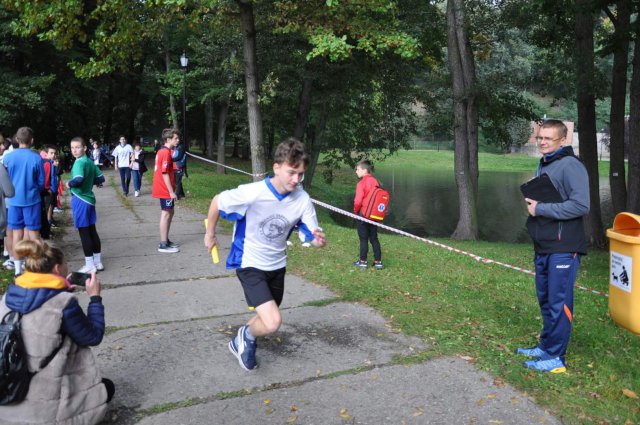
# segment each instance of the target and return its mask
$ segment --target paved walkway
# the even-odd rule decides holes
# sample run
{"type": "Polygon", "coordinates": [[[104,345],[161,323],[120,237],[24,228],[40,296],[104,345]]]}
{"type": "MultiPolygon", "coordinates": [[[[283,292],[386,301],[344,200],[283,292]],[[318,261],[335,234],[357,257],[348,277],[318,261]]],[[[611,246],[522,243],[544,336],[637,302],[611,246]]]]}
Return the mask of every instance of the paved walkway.
{"type": "MultiPolygon", "coordinates": [[[[98,229],[102,242],[105,271],[99,274],[109,330],[101,345],[95,349],[102,374],[115,382],[117,390],[105,423],[158,425],[201,424],[518,424],[560,424],[520,392],[479,371],[461,358],[441,358],[410,366],[399,365],[396,358],[429,349],[422,340],[394,333],[379,314],[363,305],[338,302],[334,293],[299,277],[288,274],[283,307],[283,325],[277,335],[259,340],[258,360],[261,367],[251,373],[241,369],[226,347],[230,338],[249,316],[236,275],[222,266],[230,239],[220,234],[220,264],[214,267],[202,244],[204,216],[177,205],[170,238],[182,244],[180,254],[157,253],[159,205],[150,195],[150,185],[145,183],[141,197],[122,198],[113,185],[113,171],[106,171],[107,182],[103,189],[97,189],[98,229]]],[[[70,227],[62,241],[72,270],[79,268],[83,257],[77,233],[70,227]]],[[[88,301],[83,294],[80,302],[85,306],[88,301]]]]}

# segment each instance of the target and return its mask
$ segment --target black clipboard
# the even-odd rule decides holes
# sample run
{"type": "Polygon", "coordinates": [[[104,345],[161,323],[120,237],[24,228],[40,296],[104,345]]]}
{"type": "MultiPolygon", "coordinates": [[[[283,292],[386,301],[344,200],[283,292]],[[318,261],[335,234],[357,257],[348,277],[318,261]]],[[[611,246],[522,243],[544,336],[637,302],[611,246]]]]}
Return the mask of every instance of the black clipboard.
{"type": "Polygon", "coordinates": [[[520,189],[525,198],[528,198],[543,203],[560,203],[564,201],[562,197],[553,184],[549,176],[545,173],[537,177],[536,177],[521,185],[520,189]]]}

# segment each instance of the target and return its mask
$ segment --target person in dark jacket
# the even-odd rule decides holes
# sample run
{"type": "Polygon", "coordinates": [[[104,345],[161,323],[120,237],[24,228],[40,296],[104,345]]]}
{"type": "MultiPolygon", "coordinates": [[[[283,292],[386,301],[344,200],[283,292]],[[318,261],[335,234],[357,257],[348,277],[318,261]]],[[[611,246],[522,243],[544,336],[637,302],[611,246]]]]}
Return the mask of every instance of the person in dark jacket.
{"type": "Polygon", "coordinates": [[[58,249],[39,241],[20,241],[14,249],[25,259],[25,272],[10,285],[0,304],[0,315],[4,316],[10,310],[22,313],[21,328],[30,372],[34,372],[26,398],[22,402],[0,407],[0,424],[98,424],[105,415],[107,405],[116,390],[112,381],[100,378],[95,357],[89,347],[98,345],[102,340],[105,329],[104,308],[100,294],[100,284],[94,271],[85,283],[90,300],[86,315],[79,304],[77,298],[72,292],[77,288],[67,279],[68,268],[63,253],[58,249]],[[47,364],[43,367],[43,359],[50,359],[47,364]]]}
{"type": "Polygon", "coordinates": [[[182,179],[185,173],[186,155],[184,144],[181,141],[175,148],[172,152],[172,156],[174,172],[174,179],[176,186],[176,191],[177,199],[179,200],[185,197],[185,194],[182,183],[182,179]]]}
{"type": "Polygon", "coordinates": [[[525,198],[529,215],[527,222],[527,229],[533,241],[535,253],[534,261],[536,276],[536,290],[543,320],[543,325],[538,345],[530,348],[518,348],[516,352],[534,358],[524,363],[526,368],[554,373],[562,373],[566,371],[565,355],[570,338],[573,318],[573,289],[581,258],[588,250],[583,225],[583,216],[589,212],[590,204],[587,170],[584,165],[574,154],[571,146],[564,146],[567,141],[567,128],[560,120],[547,120],[542,125],[536,138],[539,150],[542,155],[537,171],[537,177],[547,174],[563,201],[556,203],[543,203],[533,199],[525,198]]]}

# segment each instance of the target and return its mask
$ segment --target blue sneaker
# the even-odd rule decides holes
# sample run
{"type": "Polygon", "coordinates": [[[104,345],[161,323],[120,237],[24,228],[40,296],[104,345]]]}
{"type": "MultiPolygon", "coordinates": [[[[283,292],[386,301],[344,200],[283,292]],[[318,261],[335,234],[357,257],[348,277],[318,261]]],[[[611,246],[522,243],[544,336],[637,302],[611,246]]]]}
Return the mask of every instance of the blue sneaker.
{"type": "Polygon", "coordinates": [[[236,337],[232,338],[228,345],[229,349],[233,355],[237,358],[239,363],[242,368],[248,371],[254,370],[257,366],[255,355],[257,345],[256,341],[250,341],[244,337],[246,325],[239,328],[238,332],[236,337]]]}
{"type": "Polygon", "coordinates": [[[560,358],[556,357],[551,359],[543,360],[532,360],[524,362],[524,366],[529,369],[557,374],[566,372],[566,367],[560,358]]]}
{"type": "Polygon", "coordinates": [[[544,350],[543,350],[538,346],[534,346],[536,347],[526,348],[517,348],[516,353],[519,354],[527,356],[533,358],[539,358],[546,354],[544,350]]]}

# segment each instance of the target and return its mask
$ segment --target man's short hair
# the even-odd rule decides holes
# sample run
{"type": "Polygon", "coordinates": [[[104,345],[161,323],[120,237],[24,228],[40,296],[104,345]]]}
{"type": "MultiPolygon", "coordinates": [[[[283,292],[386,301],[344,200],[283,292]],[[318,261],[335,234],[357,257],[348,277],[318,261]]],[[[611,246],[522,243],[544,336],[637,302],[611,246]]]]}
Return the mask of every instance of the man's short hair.
{"type": "Polygon", "coordinates": [[[366,159],[362,159],[364,160],[360,160],[356,165],[356,166],[361,168],[361,169],[365,170],[369,173],[372,173],[374,169],[372,162],[366,159]]]}
{"type": "Polygon", "coordinates": [[[562,121],[554,119],[544,120],[540,127],[541,129],[544,128],[551,128],[556,129],[557,133],[559,137],[563,138],[567,137],[568,130],[566,126],[562,121]]]}
{"type": "Polygon", "coordinates": [[[305,145],[296,138],[291,137],[280,143],[276,149],[274,156],[274,163],[279,164],[285,163],[291,166],[296,167],[303,163],[306,168],[311,160],[305,149],[305,145]]]}
{"type": "Polygon", "coordinates": [[[33,140],[34,133],[32,129],[28,127],[22,127],[17,130],[17,131],[14,137],[19,144],[31,144],[33,140]]]}
{"type": "Polygon", "coordinates": [[[172,139],[174,135],[179,135],[180,133],[177,129],[173,128],[167,128],[162,131],[162,139],[165,144],[168,139],[172,139]]]}
{"type": "Polygon", "coordinates": [[[86,144],[85,139],[79,136],[75,136],[77,137],[72,138],[70,142],[70,143],[75,142],[80,142],[82,146],[85,146],[86,148],[86,144]]]}
{"type": "Polygon", "coordinates": [[[44,149],[48,154],[49,150],[52,150],[57,151],[57,147],[52,145],[45,145],[44,149]]]}

